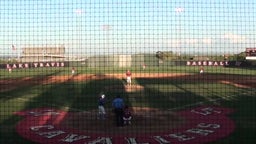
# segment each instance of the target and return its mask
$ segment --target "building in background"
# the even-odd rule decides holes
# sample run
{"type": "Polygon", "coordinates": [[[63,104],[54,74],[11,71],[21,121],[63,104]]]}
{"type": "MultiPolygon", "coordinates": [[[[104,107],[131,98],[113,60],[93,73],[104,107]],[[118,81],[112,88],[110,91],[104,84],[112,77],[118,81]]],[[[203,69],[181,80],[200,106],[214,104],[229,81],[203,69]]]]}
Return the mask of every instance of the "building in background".
{"type": "Polygon", "coordinates": [[[246,56],[246,60],[256,60],[256,48],[246,48],[246,52],[245,50],[246,56]]]}
{"type": "Polygon", "coordinates": [[[50,61],[54,62],[65,61],[66,57],[65,56],[65,47],[63,46],[46,46],[44,47],[26,47],[22,48],[21,54],[20,57],[20,61],[23,62],[50,62],[50,61]]]}

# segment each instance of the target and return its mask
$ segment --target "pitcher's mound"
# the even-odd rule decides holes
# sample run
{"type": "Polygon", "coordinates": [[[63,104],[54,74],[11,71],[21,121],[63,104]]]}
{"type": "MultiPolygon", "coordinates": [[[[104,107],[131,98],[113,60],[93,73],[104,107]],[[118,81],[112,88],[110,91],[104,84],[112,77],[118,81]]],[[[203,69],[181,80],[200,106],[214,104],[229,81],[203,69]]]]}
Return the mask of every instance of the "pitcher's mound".
{"type": "Polygon", "coordinates": [[[105,90],[113,91],[118,92],[132,92],[143,91],[144,89],[144,87],[140,85],[133,85],[129,86],[125,85],[113,85],[105,87],[105,90]]]}

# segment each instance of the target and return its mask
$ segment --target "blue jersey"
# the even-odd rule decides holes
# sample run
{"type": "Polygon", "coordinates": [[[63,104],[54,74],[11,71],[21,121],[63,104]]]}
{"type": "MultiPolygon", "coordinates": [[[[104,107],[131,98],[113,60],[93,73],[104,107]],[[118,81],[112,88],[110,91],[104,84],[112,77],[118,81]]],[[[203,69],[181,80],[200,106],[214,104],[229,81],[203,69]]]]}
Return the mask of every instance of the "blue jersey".
{"type": "Polygon", "coordinates": [[[105,102],[104,98],[100,98],[98,103],[100,107],[101,106],[104,106],[105,102]]]}

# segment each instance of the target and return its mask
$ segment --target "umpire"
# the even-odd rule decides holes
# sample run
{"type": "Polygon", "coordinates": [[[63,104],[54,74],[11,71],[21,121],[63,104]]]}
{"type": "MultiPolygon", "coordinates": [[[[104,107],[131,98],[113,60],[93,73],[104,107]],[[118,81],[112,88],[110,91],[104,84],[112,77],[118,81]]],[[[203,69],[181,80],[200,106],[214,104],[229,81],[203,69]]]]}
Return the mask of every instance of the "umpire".
{"type": "Polygon", "coordinates": [[[116,124],[118,127],[123,126],[123,117],[122,119],[123,115],[124,101],[119,95],[113,100],[112,105],[114,109],[114,111],[116,118],[116,124]]]}

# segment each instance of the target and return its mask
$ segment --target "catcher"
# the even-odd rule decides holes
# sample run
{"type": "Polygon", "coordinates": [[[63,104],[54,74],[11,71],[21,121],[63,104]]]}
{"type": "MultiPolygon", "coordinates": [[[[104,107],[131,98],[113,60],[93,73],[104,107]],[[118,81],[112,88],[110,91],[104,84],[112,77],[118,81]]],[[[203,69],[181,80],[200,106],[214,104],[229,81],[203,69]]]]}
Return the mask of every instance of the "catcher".
{"type": "Polygon", "coordinates": [[[124,125],[130,125],[131,123],[132,115],[130,110],[128,106],[126,105],[124,109],[123,118],[124,125]]]}

